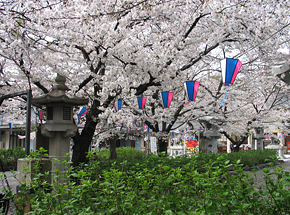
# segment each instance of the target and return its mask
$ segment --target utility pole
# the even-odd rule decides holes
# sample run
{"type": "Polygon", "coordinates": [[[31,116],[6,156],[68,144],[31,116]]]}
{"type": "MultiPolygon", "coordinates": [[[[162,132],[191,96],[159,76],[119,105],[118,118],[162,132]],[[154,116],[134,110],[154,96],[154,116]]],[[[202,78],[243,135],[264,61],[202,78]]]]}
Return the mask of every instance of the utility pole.
{"type": "Polygon", "coordinates": [[[27,105],[26,122],[26,132],[25,149],[25,154],[28,155],[29,155],[30,149],[30,135],[31,119],[31,102],[32,94],[30,89],[28,90],[27,91],[27,105]]]}

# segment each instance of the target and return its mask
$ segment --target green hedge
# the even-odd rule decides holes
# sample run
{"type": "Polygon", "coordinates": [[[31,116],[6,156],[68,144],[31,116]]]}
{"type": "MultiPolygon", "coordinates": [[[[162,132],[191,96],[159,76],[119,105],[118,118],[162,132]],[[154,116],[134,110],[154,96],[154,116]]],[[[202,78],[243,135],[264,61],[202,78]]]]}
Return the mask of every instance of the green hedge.
{"type": "MultiPolygon", "coordinates": [[[[233,163],[239,160],[243,167],[251,167],[266,163],[277,159],[276,156],[277,152],[274,150],[267,149],[263,150],[256,150],[242,151],[231,153],[201,153],[194,155],[195,159],[195,164],[196,168],[200,171],[204,171],[204,167],[210,160],[215,161],[221,156],[233,163]]],[[[120,165],[119,169],[120,168],[126,168],[127,165],[130,166],[130,161],[124,164],[122,163],[123,159],[127,161],[132,160],[132,162],[143,162],[147,163],[148,167],[146,168],[152,168],[157,165],[155,162],[155,160],[145,156],[144,152],[130,147],[122,147],[117,149],[117,159],[113,161],[109,160],[110,156],[110,151],[107,149],[99,151],[93,152],[98,155],[98,159],[103,162],[102,163],[100,168],[109,168],[112,163],[116,162],[120,165]]],[[[186,164],[190,158],[181,156],[174,159],[168,156],[164,156],[167,158],[162,160],[166,165],[170,165],[174,168],[179,167],[186,164]]]]}
{"type": "Polygon", "coordinates": [[[277,150],[265,149],[263,150],[255,150],[241,151],[233,153],[227,153],[225,157],[232,162],[238,160],[240,160],[244,167],[251,167],[266,163],[273,159],[277,157],[277,150]]]}
{"type": "Polygon", "coordinates": [[[0,158],[5,169],[16,169],[17,165],[17,161],[19,158],[23,158],[27,155],[25,155],[25,151],[20,147],[15,147],[17,148],[10,149],[10,148],[6,150],[7,149],[1,149],[0,152],[0,158]]]}
{"type": "MultiPolygon", "coordinates": [[[[144,158],[145,156],[145,152],[131,147],[119,147],[117,148],[116,149],[117,154],[117,158],[118,160],[129,159],[135,159],[144,158]]],[[[99,160],[105,161],[110,159],[110,150],[108,149],[103,149],[101,150],[90,151],[89,156],[92,156],[93,153],[97,155],[99,160]]]]}
{"type": "MultiPolygon", "coordinates": [[[[58,171],[52,172],[57,176],[55,181],[52,185],[54,192],[48,192],[42,187],[47,187],[48,183],[41,180],[42,174],[36,175],[32,185],[34,191],[29,200],[33,209],[31,214],[287,214],[290,210],[290,192],[288,188],[290,184],[290,175],[279,168],[275,171],[276,179],[271,181],[269,169],[264,169],[266,188],[253,187],[253,178],[243,171],[240,160],[232,162],[226,158],[227,154],[205,154],[201,153],[195,156],[171,158],[167,156],[159,157],[153,156],[114,160],[94,161],[76,171],[64,161],[63,165],[68,167],[62,183],[56,183],[62,173],[58,171]],[[228,174],[231,169],[235,170],[236,174],[228,174]]],[[[19,214],[22,208],[17,208],[19,214]]],[[[16,199],[18,203],[22,201],[16,199]]]]}

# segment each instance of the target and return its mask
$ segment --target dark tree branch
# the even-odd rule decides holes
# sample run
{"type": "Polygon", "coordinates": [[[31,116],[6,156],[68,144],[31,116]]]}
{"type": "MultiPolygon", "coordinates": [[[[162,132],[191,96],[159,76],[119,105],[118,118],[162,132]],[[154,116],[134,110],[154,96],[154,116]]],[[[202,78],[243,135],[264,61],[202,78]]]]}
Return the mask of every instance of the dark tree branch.
{"type": "Polygon", "coordinates": [[[184,107],[184,105],[180,105],[177,110],[174,114],[173,119],[169,124],[166,129],[166,132],[170,132],[170,131],[172,127],[175,123],[180,115],[180,113],[184,107]]]}
{"type": "Polygon", "coordinates": [[[220,133],[225,135],[227,139],[229,139],[231,142],[239,147],[244,141],[245,143],[245,141],[248,137],[248,135],[241,136],[241,138],[237,141],[234,140],[227,132],[223,131],[220,132],[220,133]]]}
{"type": "MultiPolygon", "coordinates": [[[[204,88],[213,98],[217,99],[218,98],[217,94],[215,95],[213,94],[211,90],[202,84],[200,82],[200,86],[204,88]]],[[[219,97],[220,97],[220,96],[219,95],[219,97]]]]}
{"type": "Polygon", "coordinates": [[[219,43],[216,44],[207,49],[201,53],[200,53],[198,58],[194,59],[193,57],[188,64],[183,66],[180,70],[183,71],[189,68],[195,64],[202,59],[202,57],[206,55],[214,49],[218,47],[219,45],[219,43]]]}
{"type": "MultiPolygon", "coordinates": [[[[281,86],[278,90],[278,91],[275,96],[274,100],[269,108],[269,109],[273,108],[275,103],[277,102],[278,96],[281,90],[281,86]]],[[[276,86],[276,84],[275,84],[272,89],[272,90],[271,94],[267,97],[265,103],[268,101],[274,90],[276,86]]]]}
{"type": "Polygon", "coordinates": [[[259,111],[257,105],[253,104],[252,103],[254,110],[255,108],[255,110],[258,115],[259,111]]]}
{"type": "Polygon", "coordinates": [[[90,75],[89,77],[84,80],[83,81],[79,86],[79,87],[76,92],[77,93],[79,91],[90,82],[93,78],[94,77],[90,75]]]}
{"type": "Polygon", "coordinates": [[[155,79],[157,79],[153,77],[149,71],[148,70],[149,77],[150,75],[149,82],[147,83],[139,85],[141,86],[135,87],[130,87],[130,89],[136,89],[137,93],[136,91],[135,95],[138,96],[145,92],[148,88],[148,87],[153,86],[160,86],[162,85],[158,82],[154,82],[155,79]]]}
{"type": "Polygon", "coordinates": [[[194,26],[195,28],[200,19],[208,15],[210,15],[210,13],[206,13],[208,14],[200,14],[200,16],[195,19],[195,20],[186,33],[185,32],[184,39],[186,39],[187,38],[194,28],[194,26]]]}
{"type": "Polygon", "coordinates": [[[223,85],[223,83],[222,79],[221,80],[216,94],[217,97],[220,93],[221,89],[223,85]]]}
{"type": "MultiPolygon", "coordinates": [[[[102,70],[102,67],[104,64],[100,58],[95,69],[92,63],[91,64],[89,68],[92,73],[97,74],[99,73],[97,72],[104,72],[104,70],[102,70]]],[[[89,57],[93,50],[89,51],[91,52],[86,52],[84,48],[76,45],[75,44],[75,48],[79,49],[82,52],[83,56],[87,63],[89,63],[91,61],[89,57]]],[[[90,75],[90,76],[85,79],[79,86],[75,93],[79,92],[82,88],[88,84],[94,77],[90,75]]],[[[106,50],[103,55],[103,57],[106,57],[107,55],[107,50],[106,50]]],[[[99,47],[95,47],[96,51],[98,52],[100,47],[99,45],[99,47]]]]}
{"type": "Polygon", "coordinates": [[[141,23],[146,22],[151,19],[149,18],[151,17],[144,17],[146,18],[132,20],[132,22],[125,27],[127,28],[131,28],[135,25],[137,25],[141,23]]]}
{"type": "MultiPolygon", "coordinates": [[[[203,56],[205,56],[220,45],[220,43],[216,43],[216,44],[208,48],[207,49],[207,45],[204,51],[199,54],[199,57],[195,58],[191,58],[189,63],[188,64],[183,66],[180,70],[183,71],[190,68],[192,66],[202,59],[203,56]]],[[[226,39],[222,41],[222,43],[227,42],[236,42],[239,40],[233,39],[226,39]]],[[[228,34],[224,37],[227,38],[231,35],[228,34]]]]}
{"type": "Polygon", "coordinates": [[[82,53],[84,58],[87,62],[90,62],[91,61],[89,55],[94,51],[92,50],[88,52],[82,47],[77,45],[75,45],[75,48],[79,49],[82,53]]]}
{"type": "Polygon", "coordinates": [[[138,64],[134,62],[126,62],[117,56],[115,55],[113,55],[113,57],[120,61],[123,65],[124,63],[124,69],[128,64],[136,66],[138,64]]]}
{"type": "Polygon", "coordinates": [[[37,81],[33,82],[33,83],[46,94],[50,91],[45,87],[38,81],[37,81]]]}
{"type": "MultiPolygon", "coordinates": [[[[3,68],[3,67],[0,63],[0,73],[4,75],[3,68]]],[[[8,81],[5,81],[5,83],[7,86],[11,86],[8,81]]],[[[0,86],[1,88],[2,86],[3,85],[0,86]]]]}

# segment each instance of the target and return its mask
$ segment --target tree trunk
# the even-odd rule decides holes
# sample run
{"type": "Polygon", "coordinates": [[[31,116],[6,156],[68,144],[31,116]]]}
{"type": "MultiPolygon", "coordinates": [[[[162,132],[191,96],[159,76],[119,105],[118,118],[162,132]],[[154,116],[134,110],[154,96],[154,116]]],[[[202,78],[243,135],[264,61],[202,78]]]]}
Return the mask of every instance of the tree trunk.
{"type": "Polygon", "coordinates": [[[112,160],[117,158],[116,147],[117,137],[112,137],[112,139],[111,137],[109,141],[110,143],[110,159],[112,160]]]}
{"type": "Polygon", "coordinates": [[[238,152],[239,150],[239,148],[241,144],[237,145],[239,144],[235,145],[234,144],[233,151],[234,152],[238,152]]]}
{"type": "Polygon", "coordinates": [[[147,141],[144,140],[145,152],[145,156],[148,156],[149,155],[148,150],[149,152],[148,148],[148,144],[147,141]]]}
{"type": "Polygon", "coordinates": [[[234,147],[233,148],[232,152],[238,152],[239,150],[240,145],[244,143],[248,137],[249,134],[243,135],[245,136],[240,137],[240,140],[236,141],[228,134],[227,133],[223,131],[223,132],[220,133],[223,134],[230,140],[234,147]]]}
{"type": "Polygon", "coordinates": [[[98,108],[100,106],[100,102],[99,101],[95,99],[92,106],[91,107],[90,111],[86,114],[86,120],[85,125],[81,133],[81,135],[78,131],[77,134],[72,138],[74,142],[72,160],[74,168],[75,167],[82,163],[86,161],[86,158],[88,151],[90,145],[95,132],[96,126],[99,121],[99,118],[96,119],[98,120],[94,120],[94,116],[98,116],[101,112],[98,108]]]}
{"type": "MultiPolygon", "coordinates": [[[[101,107],[100,101],[98,99],[94,99],[92,105],[90,109],[86,115],[86,120],[85,125],[80,135],[77,131],[77,134],[73,137],[74,143],[73,154],[72,158],[73,166],[75,167],[79,165],[81,163],[86,161],[86,158],[88,150],[95,132],[96,126],[99,122],[100,120],[98,117],[103,111],[98,108],[101,107]]],[[[102,107],[107,108],[111,103],[115,97],[116,96],[120,94],[122,90],[121,91],[121,88],[116,90],[116,94],[115,96],[111,96],[109,95],[105,102],[102,105],[102,107]]],[[[94,88],[95,94],[101,90],[101,88],[99,85],[95,85],[94,88]]],[[[116,145],[116,140],[115,143],[116,145]]]]}
{"type": "Polygon", "coordinates": [[[167,153],[167,149],[168,141],[166,139],[162,138],[158,138],[158,152],[165,152],[166,155],[167,153]]]}
{"type": "MultiPolygon", "coordinates": [[[[78,166],[79,164],[85,162],[89,147],[91,143],[95,130],[96,125],[97,123],[93,121],[89,122],[91,123],[86,124],[86,125],[83,129],[81,135],[77,132],[77,133],[73,138],[74,143],[73,150],[72,162],[74,167],[78,166]]],[[[87,121],[90,120],[90,117],[87,117],[87,121]]]]}

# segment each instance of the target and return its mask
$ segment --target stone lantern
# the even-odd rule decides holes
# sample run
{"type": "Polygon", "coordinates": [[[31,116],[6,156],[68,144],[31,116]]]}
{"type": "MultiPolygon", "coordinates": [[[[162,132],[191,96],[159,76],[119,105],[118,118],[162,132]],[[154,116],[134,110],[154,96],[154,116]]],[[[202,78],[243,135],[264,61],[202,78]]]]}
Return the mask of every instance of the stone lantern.
{"type": "Polygon", "coordinates": [[[66,80],[65,77],[58,74],[55,80],[56,81],[56,85],[52,87],[52,90],[44,96],[38,97],[32,99],[32,104],[36,106],[46,106],[46,123],[41,126],[41,132],[44,136],[49,138],[49,158],[55,158],[62,159],[65,157],[65,153],[68,153],[70,148],[70,138],[74,136],[77,130],[77,126],[73,122],[73,107],[76,106],[84,105],[88,103],[88,99],[76,97],[70,98],[64,93],[69,90],[65,83],[66,80]]]}
{"type": "Polygon", "coordinates": [[[257,150],[263,150],[263,141],[265,138],[264,133],[264,129],[262,128],[256,128],[255,127],[253,136],[254,142],[253,140],[251,148],[257,150]]]}
{"type": "MultiPolygon", "coordinates": [[[[205,153],[211,153],[209,152],[216,153],[217,153],[218,149],[217,148],[218,139],[222,138],[221,137],[221,135],[219,131],[217,126],[209,122],[209,119],[212,119],[212,117],[210,117],[207,119],[200,120],[204,125],[205,129],[203,133],[201,134],[200,135],[199,139],[200,141],[199,146],[199,150],[205,153]]],[[[217,118],[216,120],[218,121],[217,118]]]]}

